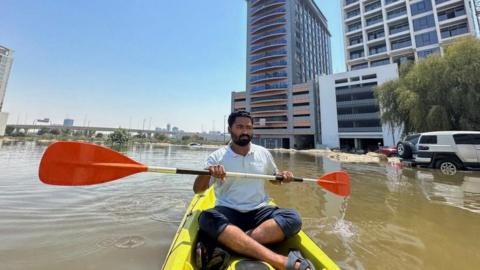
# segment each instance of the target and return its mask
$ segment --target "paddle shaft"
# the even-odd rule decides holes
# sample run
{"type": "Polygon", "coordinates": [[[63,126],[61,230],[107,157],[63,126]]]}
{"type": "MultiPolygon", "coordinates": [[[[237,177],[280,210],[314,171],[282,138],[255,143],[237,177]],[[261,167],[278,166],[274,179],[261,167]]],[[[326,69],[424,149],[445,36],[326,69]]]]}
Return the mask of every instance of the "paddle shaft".
{"type": "MultiPolygon", "coordinates": [[[[164,173],[173,174],[179,174],[200,175],[211,175],[208,170],[201,170],[181,169],[165,167],[148,167],[148,172],[164,173]]],[[[246,173],[230,172],[226,172],[226,177],[249,178],[256,178],[266,180],[273,180],[282,181],[283,177],[279,175],[270,175],[254,174],[246,173]]],[[[297,182],[310,181],[316,182],[319,180],[315,179],[305,178],[293,177],[293,181],[297,182]]],[[[329,182],[333,183],[333,181],[321,180],[323,182],[329,182]]]]}

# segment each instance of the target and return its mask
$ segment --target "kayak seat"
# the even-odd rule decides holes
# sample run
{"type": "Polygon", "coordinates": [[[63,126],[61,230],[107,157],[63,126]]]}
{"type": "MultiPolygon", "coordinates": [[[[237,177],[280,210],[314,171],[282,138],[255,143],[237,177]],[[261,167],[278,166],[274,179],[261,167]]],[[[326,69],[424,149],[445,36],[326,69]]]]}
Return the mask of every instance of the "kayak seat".
{"type": "Polygon", "coordinates": [[[270,268],[264,263],[260,261],[247,259],[244,259],[235,264],[235,270],[269,270],[270,268]]]}
{"type": "Polygon", "coordinates": [[[300,268],[299,266],[298,270],[305,270],[309,269],[311,270],[315,270],[314,266],[313,265],[308,259],[304,258],[300,252],[301,251],[295,250],[290,250],[289,254],[288,255],[287,265],[286,269],[289,270],[297,270],[295,267],[296,262],[300,262],[300,268]]]}

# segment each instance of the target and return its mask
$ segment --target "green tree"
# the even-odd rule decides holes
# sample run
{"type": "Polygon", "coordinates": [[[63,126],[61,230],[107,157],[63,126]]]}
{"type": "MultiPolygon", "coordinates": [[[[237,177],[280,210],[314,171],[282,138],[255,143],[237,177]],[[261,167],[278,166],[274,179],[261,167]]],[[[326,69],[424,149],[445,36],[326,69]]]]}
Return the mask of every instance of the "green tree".
{"type": "Polygon", "coordinates": [[[445,53],[443,57],[437,54],[432,55],[414,64],[400,67],[400,79],[387,82],[376,88],[375,94],[382,109],[382,122],[404,127],[404,133],[432,131],[437,130],[480,129],[480,77],[480,41],[473,38],[463,38],[445,48],[445,53]]]}
{"type": "Polygon", "coordinates": [[[59,135],[60,134],[60,130],[56,129],[53,129],[49,131],[50,134],[55,135],[59,135]]]}
{"type": "Polygon", "coordinates": [[[12,136],[15,130],[15,128],[11,126],[7,126],[5,130],[5,135],[10,136],[12,136]]]}
{"type": "Polygon", "coordinates": [[[102,133],[98,133],[94,136],[97,138],[103,138],[104,134],[102,133]]]}
{"type": "Polygon", "coordinates": [[[116,144],[123,145],[127,143],[130,139],[130,135],[127,131],[127,130],[119,128],[120,129],[115,130],[113,133],[109,134],[108,139],[112,144],[116,144]]]}
{"type": "Polygon", "coordinates": [[[166,139],[166,135],[164,134],[159,133],[155,133],[154,136],[155,139],[159,141],[165,141],[166,139]]]}
{"type": "Polygon", "coordinates": [[[49,133],[49,129],[44,127],[37,131],[37,135],[41,136],[42,135],[49,133]]]}

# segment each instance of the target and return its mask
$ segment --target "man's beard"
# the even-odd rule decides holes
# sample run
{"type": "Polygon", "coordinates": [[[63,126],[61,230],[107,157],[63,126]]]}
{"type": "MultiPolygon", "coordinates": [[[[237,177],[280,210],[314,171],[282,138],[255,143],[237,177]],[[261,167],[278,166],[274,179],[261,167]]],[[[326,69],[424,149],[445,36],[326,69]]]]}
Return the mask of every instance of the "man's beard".
{"type": "Polygon", "coordinates": [[[241,146],[245,146],[249,144],[251,140],[251,136],[247,135],[242,135],[237,138],[233,138],[233,142],[238,145],[241,146]]]}

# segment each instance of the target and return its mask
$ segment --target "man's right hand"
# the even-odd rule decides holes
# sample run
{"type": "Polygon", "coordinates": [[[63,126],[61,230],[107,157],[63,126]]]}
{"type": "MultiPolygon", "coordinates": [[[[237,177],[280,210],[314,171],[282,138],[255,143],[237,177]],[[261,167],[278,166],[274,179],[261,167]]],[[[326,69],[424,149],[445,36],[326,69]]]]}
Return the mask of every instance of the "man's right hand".
{"type": "Polygon", "coordinates": [[[209,166],[208,169],[212,177],[219,179],[222,184],[225,180],[225,178],[226,174],[225,169],[223,165],[215,165],[213,166],[209,166]]]}

